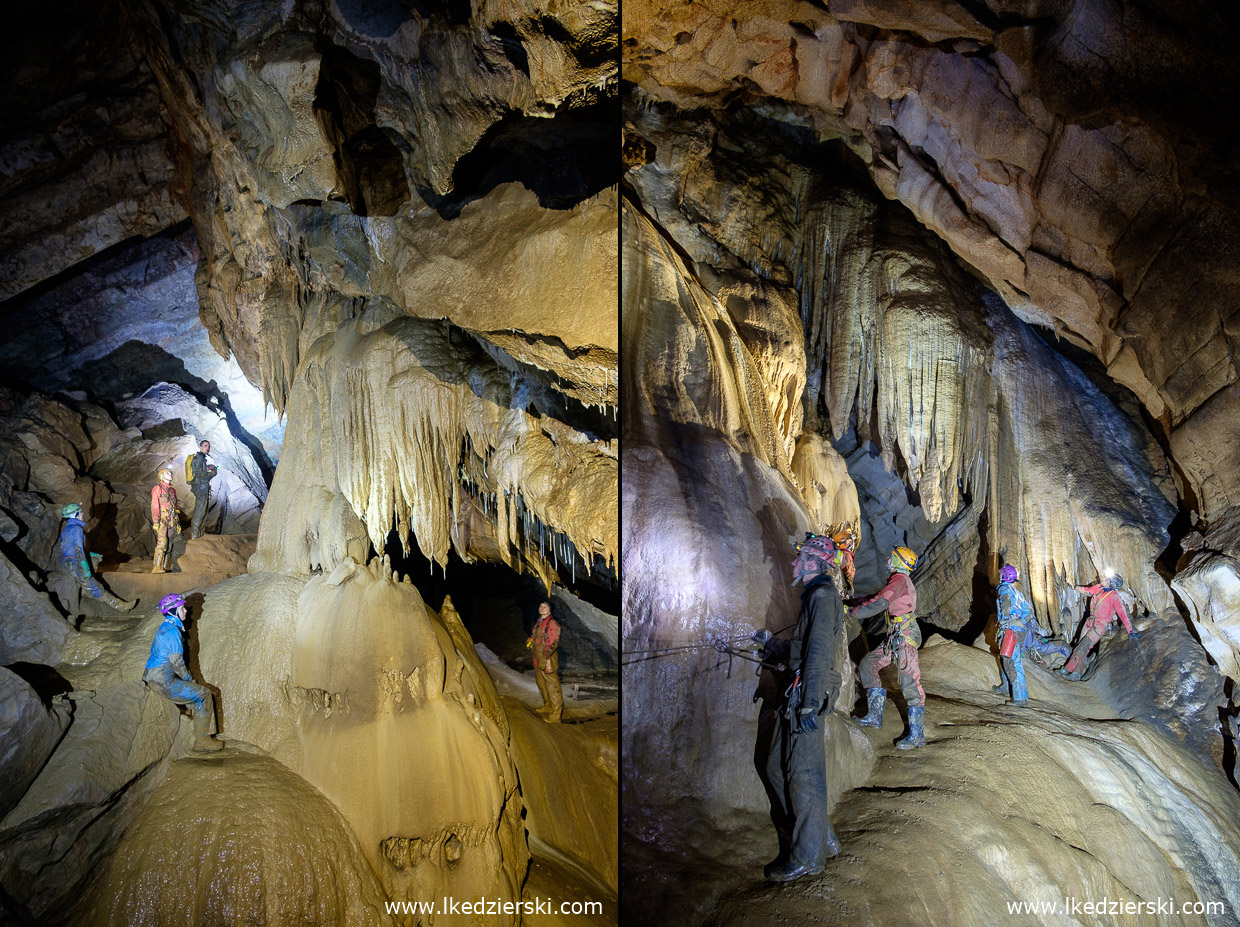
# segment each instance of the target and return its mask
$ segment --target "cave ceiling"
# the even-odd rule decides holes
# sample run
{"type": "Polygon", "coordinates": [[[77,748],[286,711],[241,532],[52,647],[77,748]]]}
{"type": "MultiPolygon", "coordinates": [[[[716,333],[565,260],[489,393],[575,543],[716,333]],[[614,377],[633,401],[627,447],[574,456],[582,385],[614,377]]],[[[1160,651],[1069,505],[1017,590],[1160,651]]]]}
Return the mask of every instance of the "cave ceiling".
{"type": "Polygon", "coordinates": [[[899,201],[981,275],[1023,319],[1048,326],[1101,359],[1112,377],[1133,391],[1168,432],[1185,428],[1181,443],[1201,442],[1193,414],[1234,404],[1234,251],[1240,216],[1232,151],[1236,129],[1219,108],[1237,83],[1236,12],[1220,4],[1069,2],[901,3],[861,0],[824,4],[797,2],[667,4],[637,0],[626,5],[623,74],[648,102],[665,101],[683,110],[757,109],[818,139],[839,138],[858,155],[881,193],[899,201]]]}

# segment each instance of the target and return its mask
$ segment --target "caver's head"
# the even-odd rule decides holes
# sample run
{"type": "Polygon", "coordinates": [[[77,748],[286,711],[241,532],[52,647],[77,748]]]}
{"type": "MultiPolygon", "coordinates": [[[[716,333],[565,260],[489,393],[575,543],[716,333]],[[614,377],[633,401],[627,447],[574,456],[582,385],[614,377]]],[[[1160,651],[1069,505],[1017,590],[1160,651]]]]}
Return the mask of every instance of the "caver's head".
{"type": "Polygon", "coordinates": [[[901,546],[892,550],[889,560],[889,569],[895,572],[901,572],[906,574],[910,574],[914,568],[918,559],[916,554],[909,547],[901,546]]]}
{"type": "Polygon", "coordinates": [[[1019,578],[1019,573],[1016,567],[1010,564],[1005,564],[1001,569],[999,575],[1000,583],[1011,584],[1018,582],[1019,578]]]}
{"type": "Polygon", "coordinates": [[[77,503],[69,503],[61,507],[61,514],[63,519],[75,518],[82,519],[82,506],[77,503]]]}
{"type": "Polygon", "coordinates": [[[211,446],[209,441],[203,439],[199,444],[199,450],[204,454],[209,454],[211,446]]]}
{"type": "Polygon", "coordinates": [[[159,476],[162,483],[166,485],[171,485],[173,478],[173,471],[169,468],[163,468],[160,472],[159,476]]]}
{"type": "Polygon", "coordinates": [[[538,606],[538,614],[541,619],[551,615],[551,603],[547,600],[542,600],[538,606]]]}
{"type": "Polygon", "coordinates": [[[166,617],[177,617],[183,624],[188,618],[188,613],[185,597],[177,593],[173,593],[163,597],[160,602],[159,607],[160,612],[166,617]]]}
{"type": "Polygon", "coordinates": [[[792,564],[794,576],[793,585],[799,582],[806,583],[815,576],[829,571],[835,566],[836,546],[832,538],[808,533],[804,540],[796,544],[797,555],[792,564]]]}

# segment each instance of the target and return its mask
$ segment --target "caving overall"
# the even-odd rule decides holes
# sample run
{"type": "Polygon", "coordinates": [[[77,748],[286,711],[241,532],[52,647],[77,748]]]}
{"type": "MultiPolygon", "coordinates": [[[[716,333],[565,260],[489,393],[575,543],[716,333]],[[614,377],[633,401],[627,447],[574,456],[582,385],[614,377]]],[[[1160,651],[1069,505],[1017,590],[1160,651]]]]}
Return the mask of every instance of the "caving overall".
{"type": "Polygon", "coordinates": [[[836,665],[844,623],[844,608],[833,579],[821,573],[808,581],[802,592],[800,613],[789,652],[788,666],[794,680],[783,705],[768,756],[766,774],[778,806],[773,811],[780,838],[781,856],[813,873],[822,870],[827,858],[837,855],[840,847],[828,814],[824,735],[820,729],[802,730],[801,711],[808,708],[814,718],[828,711],[838,698],[842,679],[836,665]]]}
{"type": "Polygon", "coordinates": [[[535,624],[531,638],[534,657],[536,681],[544,703],[538,711],[546,715],[549,722],[556,723],[561,722],[563,707],[563,698],[561,684],[558,673],[558,648],[561,632],[560,624],[549,615],[539,619],[535,624]]]}
{"type": "Polygon", "coordinates": [[[1133,635],[1134,631],[1118,591],[1106,589],[1101,585],[1095,584],[1076,588],[1091,595],[1089,606],[1090,615],[1084,632],[1063,669],[1065,674],[1077,674],[1084,668],[1090,650],[1109,632],[1117,618],[1121,621],[1129,635],[1133,635]]]}
{"type": "Polygon", "coordinates": [[[200,740],[217,733],[214,695],[204,686],[194,682],[184,659],[183,623],[176,613],[166,614],[155,635],[142,678],[150,688],[177,704],[189,706],[193,710],[195,731],[200,740]]]}
{"type": "Polygon", "coordinates": [[[152,573],[165,573],[170,568],[173,544],[180,531],[180,525],[176,490],[170,485],[160,482],[151,489],[151,523],[156,535],[156,546],[153,558],[152,573]]]}
{"type": "Polygon", "coordinates": [[[1070,649],[1062,642],[1049,640],[1040,633],[1031,605],[1021,592],[1010,583],[1000,583],[997,588],[998,604],[998,620],[997,640],[1001,643],[1006,630],[1012,630],[1016,638],[1016,645],[1011,657],[1001,657],[1001,691],[1010,691],[1013,703],[1022,704],[1027,701],[1027,688],[1023,662],[1023,651],[1032,651],[1046,655],[1057,654],[1066,659],[1070,649]]]}
{"type": "Polygon", "coordinates": [[[84,521],[77,517],[68,517],[65,521],[58,539],[54,586],[58,596],[70,616],[77,615],[81,597],[83,593],[102,602],[115,610],[128,611],[135,604],[121,599],[102,587],[94,575],[90,556],[85,549],[84,521]]]}
{"type": "Polygon", "coordinates": [[[191,521],[192,538],[196,539],[201,537],[203,532],[203,525],[209,504],[210,490],[210,480],[216,476],[216,467],[207,464],[207,455],[199,451],[193,455],[190,468],[192,475],[190,487],[195,499],[195,506],[191,521]]]}

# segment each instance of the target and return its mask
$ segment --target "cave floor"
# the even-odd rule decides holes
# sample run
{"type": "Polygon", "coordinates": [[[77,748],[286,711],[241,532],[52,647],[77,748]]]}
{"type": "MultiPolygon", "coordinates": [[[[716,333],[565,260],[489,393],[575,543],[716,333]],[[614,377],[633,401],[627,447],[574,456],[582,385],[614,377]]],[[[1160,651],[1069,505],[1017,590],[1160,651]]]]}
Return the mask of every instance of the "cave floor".
{"type": "MultiPolygon", "coordinates": [[[[1207,849],[1197,861],[1180,859],[1182,842],[1224,842],[1215,824],[1200,820],[1201,833],[1187,836],[1175,816],[1187,800],[1229,802],[1225,777],[1142,723],[1121,718],[1084,683],[1069,682],[1039,667],[1027,667],[1029,706],[1013,707],[990,689],[999,682],[996,658],[986,651],[935,638],[920,653],[927,698],[926,747],[905,753],[892,745],[905,731],[905,710],[894,678],[883,677],[890,694],[882,730],[866,730],[878,756],[867,783],[844,794],[831,814],[843,848],[822,873],[780,886],[764,882],[761,867],[777,853],[776,835],[763,807],[714,845],[705,837],[694,846],[694,858],[670,857],[647,845],[627,843],[625,865],[642,871],[637,880],[673,903],[663,919],[649,920],[651,912],[638,913],[632,923],[713,923],[730,925],[861,924],[1093,923],[1090,918],[1008,917],[1008,901],[1059,902],[1094,898],[1213,900],[1197,889],[1226,866],[1207,849]]],[[[1205,917],[1175,915],[1174,919],[1140,915],[1106,923],[1207,923],[1205,917]]]]}

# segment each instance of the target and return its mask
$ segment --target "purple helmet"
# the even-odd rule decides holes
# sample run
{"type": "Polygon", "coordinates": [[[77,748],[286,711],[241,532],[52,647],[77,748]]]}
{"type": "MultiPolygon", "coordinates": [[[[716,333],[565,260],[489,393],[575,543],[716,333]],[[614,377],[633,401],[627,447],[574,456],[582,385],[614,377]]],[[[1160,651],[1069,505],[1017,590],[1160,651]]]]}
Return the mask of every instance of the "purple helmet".
{"type": "Polygon", "coordinates": [[[1010,564],[1006,564],[1000,569],[999,576],[1000,583],[1016,583],[1019,579],[1019,573],[1016,567],[1010,564]]]}
{"type": "Polygon", "coordinates": [[[825,559],[830,559],[834,557],[836,552],[836,545],[831,537],[813,535],[796,545],[797,552],[805,552],[819,556],[825,559]]]}
{"type": "Polygon", "coordinates": [[[162,598],[159,605],[160,612],[166,615],[173,613],[186,602],[185,598],[179,594],[173,593],[162,598]]]}

